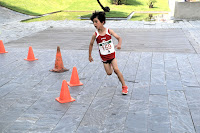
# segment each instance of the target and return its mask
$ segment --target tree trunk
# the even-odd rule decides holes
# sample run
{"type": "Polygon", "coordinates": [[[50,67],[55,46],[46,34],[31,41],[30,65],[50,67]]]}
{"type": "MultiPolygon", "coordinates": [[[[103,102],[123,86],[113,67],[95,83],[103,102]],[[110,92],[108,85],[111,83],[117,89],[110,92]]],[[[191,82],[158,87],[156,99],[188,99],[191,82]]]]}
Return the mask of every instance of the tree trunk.
{"type": "Polygon", "coordinates": [[[104,11],[105,12],[109,12],[110,10],[110,8],[109,7],[105,7],[101,4],[99,0],[97,0],[97,1],[101,7],[104,11]]]}

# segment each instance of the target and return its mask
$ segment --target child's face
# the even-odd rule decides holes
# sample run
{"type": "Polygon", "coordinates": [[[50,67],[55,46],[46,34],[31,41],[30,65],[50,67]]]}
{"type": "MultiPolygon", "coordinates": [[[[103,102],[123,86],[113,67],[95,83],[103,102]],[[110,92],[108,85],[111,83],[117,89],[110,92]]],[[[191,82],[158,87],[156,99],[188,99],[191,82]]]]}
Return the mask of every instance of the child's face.
{"type": "Polygon", "coordinates": [[[99,29],[103,26],[104,22],[102,24],[97,17],[93,19],[93,23],[96,29],[99,29]]]}

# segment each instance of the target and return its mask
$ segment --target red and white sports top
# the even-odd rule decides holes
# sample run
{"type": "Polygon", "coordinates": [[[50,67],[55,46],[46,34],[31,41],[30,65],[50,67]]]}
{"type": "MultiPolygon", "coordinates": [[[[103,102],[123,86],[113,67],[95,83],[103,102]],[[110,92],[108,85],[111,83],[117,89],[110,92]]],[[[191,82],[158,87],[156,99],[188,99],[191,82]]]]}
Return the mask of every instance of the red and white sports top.
{"type": "Polygon", "coordinates": [[[103,36],[101,36],[98,32],[98,31],[95,32],[96,36],[96,41],[99,49],[100,57],[101,57],[103,61],[111,60],[111,59],[115,58],[115,51],[112,39],[111,38],[111,33],[110,35],[109,30],[107,27],[106,32],[107,33],[103,36]]]}

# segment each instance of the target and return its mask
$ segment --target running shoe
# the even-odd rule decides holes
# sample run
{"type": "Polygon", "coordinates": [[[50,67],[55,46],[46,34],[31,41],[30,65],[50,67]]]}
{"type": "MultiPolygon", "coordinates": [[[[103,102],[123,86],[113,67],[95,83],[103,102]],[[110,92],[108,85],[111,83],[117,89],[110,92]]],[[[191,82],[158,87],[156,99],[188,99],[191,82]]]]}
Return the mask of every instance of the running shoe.
{"type": "Polygon", "coordinates": [[[126,86],[122,86],[122,93],[123,95],[127,95],[128,93],[128,87],[126,86]]]}

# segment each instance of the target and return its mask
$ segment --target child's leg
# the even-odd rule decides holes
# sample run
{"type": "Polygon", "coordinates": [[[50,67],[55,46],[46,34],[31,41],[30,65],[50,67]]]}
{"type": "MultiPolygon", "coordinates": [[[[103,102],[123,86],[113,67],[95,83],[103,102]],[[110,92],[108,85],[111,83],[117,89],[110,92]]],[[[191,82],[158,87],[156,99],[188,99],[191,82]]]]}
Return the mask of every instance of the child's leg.
{"type": "Polygon", "coordinates": [[[113,69],[110,63],[103,63],[104,65],[105,70],[107,74],[108,75],[112,75],[113,69]]]}
{"type": "Polygon", "coordinates": [[[122,86],[126,86],[123,76],[119,69],[117,64],[117,60],[115,59],[113,59],[111,63],[114,70],[114,71],[118,77],[122,85],[122,86]]]}

